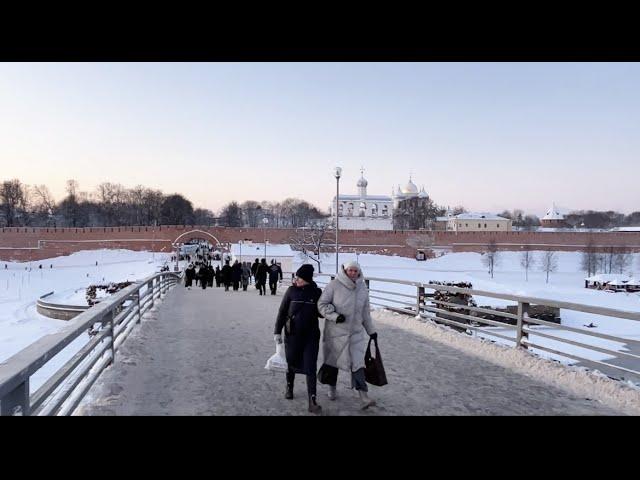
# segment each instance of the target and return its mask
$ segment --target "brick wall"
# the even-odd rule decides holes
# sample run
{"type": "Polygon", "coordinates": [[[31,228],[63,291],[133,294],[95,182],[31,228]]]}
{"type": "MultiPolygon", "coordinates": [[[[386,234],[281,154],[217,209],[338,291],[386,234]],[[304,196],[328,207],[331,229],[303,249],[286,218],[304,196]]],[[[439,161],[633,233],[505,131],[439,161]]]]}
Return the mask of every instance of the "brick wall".
{"type": "MultiPolygon", "coordinates": [[[[0,228],[0,260],[33,261],[72,253],[81,250],[109,248],[170,252],[172,243],[181,235],[194,230],[208,232],[221,242],[236,242],[242,239],[249,239],[258,243],[264,240],[264,229],[182,226],[152,227],[64,228],[0,228]]],[[[449,247],[456,251],[483,251],[487,243],[493,239],[501,250],[521,250],[523,245],[530,245],[535,249],[546,249],[580,251],[591,240],[602,249],[612,246],[624,246],[640,253],[640,232],[454,232],[439,231],[430,233],[422,231],[372,231],[346,230],[340,232],[340,242],[345,249],[413,257],[421,240],[432,234],[436,246],[449,247]]],[[[272,243],[287,243],[296,231],[288,229],[266,229],[266,237],[272,243]]],[[[332,244],[335,237],[330,232],[325,239],[328,244],[332,244]]],[[[200,233],[198,237],[206,238],[200,233]]]]}

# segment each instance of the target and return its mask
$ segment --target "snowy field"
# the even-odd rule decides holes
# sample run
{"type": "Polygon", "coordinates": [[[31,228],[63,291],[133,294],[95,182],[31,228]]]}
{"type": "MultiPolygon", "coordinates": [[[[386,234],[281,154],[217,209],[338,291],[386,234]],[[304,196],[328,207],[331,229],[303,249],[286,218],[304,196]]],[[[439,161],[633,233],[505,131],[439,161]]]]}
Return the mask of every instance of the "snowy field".
{"type": "MultiPolygon", "coordinates": [[[[170,258],[170,254],[116,250],[93,250],[79,252],[63,257],[28,263],[0,262],[0,361],[3,361],[45,335],[57,332],[69,323],[65,321],[52,319],[40,315],[36,310],[36,301],[41,295],[54,291],[56,296],[55,301],[83,304],[86,287],[94,283],[133,281],[142,279],[157,272],[170,258]],[[43,269],[38,268],[42,264],[43,269]]],[[[60,358],[55,358],[32,377],[32,391],[39,386],[47,374],[76,352],[88,340],[88,336],[81,335],[77,340],[59,354],[60,358]]]]}
{"type": "MultiPolygon", "coordinates": [[[[520,252],[499,252],[499,264],[495,267],[493,280],[482,263],[482,254],[465,252],[461,253],[452,253],[422,262],[407,258],[365,254],[340,254],[340,261],[357,260],[362,266],[365,276],[427,283],[433,281],[470,282],[474,289],[516,295],[571,302],[636,312],[640,311],[640,293],[614,293],[584,289],[585,274],[580,271],[581,252],[558,252],[558,270],[550,274],[549,283],[545,282],[546,275],[535,266],[529,272],[529,280],[525,282],[525,273],[520,264],[520,252]]],[[[563,309],[560,313],[562,324],[592,332],[597,332],[631,339],[640,340],[640,322],[577,312],[563,309]],[[593,322],[596,328],[585,328],[593,322]]],[[[533,329],[559,337],[617,351],[630,351],[626,344],[540,326],[533,329]]],[[[534,343],[596,361],[608,360],[614,357],[607,354],[575,346],[538,336],[530,335],[530,340],[534,343]]],[[[415,296],[415,287],[371,282],[371,288],[402,293],[415,296]]],[[[516,303],[488,297],[474,297],[479,306],[505,307],[516,303]]],[[[323,257],[322,268],[323,273],[335,273],[335,255],[327,255],[323,257]]],[[[541,356],[561,361],[568,364],[576,364],[575,360],[538,350],[533,351],[541,356]]],[[[626,272],[636,276],[640,275],[640,254],[634,254],[631,270],[626,272]]],[[[515,338],[514,330],[487,327],[485,331],[491,331],[515,338]]],[[[479,336],[510,346],[515,344],[480,332],[479,336]]],[[[394,297],[414,305],[414,301],[409,298],[394,297]]],[[[536,259],[541,258],[543,252],[532,252],[536,259]]],[[[372,298],[373,302],[386,303],[372,298]]],[[[298,264],[305,258],[299,257],[298,264]]],[[[640,370],[640,365],[636,365],[635,369],[640,370]]]]}

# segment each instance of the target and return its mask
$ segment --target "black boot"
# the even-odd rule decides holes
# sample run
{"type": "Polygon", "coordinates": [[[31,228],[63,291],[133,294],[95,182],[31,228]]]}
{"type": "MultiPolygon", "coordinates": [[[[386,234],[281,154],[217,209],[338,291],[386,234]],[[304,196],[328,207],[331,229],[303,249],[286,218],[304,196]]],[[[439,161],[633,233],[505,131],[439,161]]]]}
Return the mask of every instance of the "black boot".
{"type": "Polygon", "coordinates": [[[309,404],[308,411],[311,413],[316,414],[320,414],[322,409],[322,407],[316,403],[316,395],[309,395],[309,404]]]}
{"type": "Polygon", "coordinates": [[[292,373],[287,372],[286,377],[287,383],[285,397],[287,399],[293,399],[293,394],[294,382],[295,374],[290,374],[292,373]]]}

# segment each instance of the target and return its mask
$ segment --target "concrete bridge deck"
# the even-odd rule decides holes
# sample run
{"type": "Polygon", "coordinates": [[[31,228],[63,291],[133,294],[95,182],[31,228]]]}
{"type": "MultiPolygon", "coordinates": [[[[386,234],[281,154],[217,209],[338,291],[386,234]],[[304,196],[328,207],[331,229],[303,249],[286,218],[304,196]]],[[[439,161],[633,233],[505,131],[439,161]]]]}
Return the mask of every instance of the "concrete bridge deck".
{"type": "MultiPolygon", "coordinates": [[[[138,326],[116,355],[116,363],[105,371],[75,412],[80,415],[307,415],[305,377],[297,375],[294,400],[284,400],[284,374],[264,370],[265,361],[274,351],[272,330],[284,287],[277,296],[261,297],[252,285],[247,292],[225,292],[223,288],[186,290],[182,285],[169,292],[161,306],[138,326]]],[[[399,327],[378,323],[379,341],[389,381],[386,387],[370,387],[370,394],[379,404],[366,411],[359,411],[357,392],[350,390],[348,374],[340,373],[337,400],[333,403],[326,398],[326,386],[318,384],[319,401],[325,415],[614,415],[621,413],[593,400],[581,398],[505,368],[487,362],[399,327]]]]}

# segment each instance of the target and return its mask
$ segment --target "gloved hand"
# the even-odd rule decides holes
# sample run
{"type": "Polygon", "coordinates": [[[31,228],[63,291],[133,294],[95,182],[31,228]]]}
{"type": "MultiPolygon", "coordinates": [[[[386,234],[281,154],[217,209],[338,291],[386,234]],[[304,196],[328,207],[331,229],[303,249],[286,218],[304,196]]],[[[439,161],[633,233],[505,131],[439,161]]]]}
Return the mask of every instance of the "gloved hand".
{"type": "Polygon", "coordinates": [[[346,321],[346,317],[342,314],[339,314],[337,318],[336,319],[336,323],[342,323],[346,321]]]}
{"type": "Polygon", "coordinates": [[[373,340],[377,340],[377,332],[374,332],[374,333],[370,335],[370,338],[373,340]]]}
{"type": "Polygon", "coordinates": [[[274,336],[274,340],[276,344],[282,344],[282,335],[280,334],[275,334],[274,336]]]}

